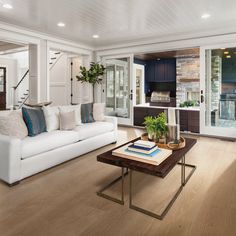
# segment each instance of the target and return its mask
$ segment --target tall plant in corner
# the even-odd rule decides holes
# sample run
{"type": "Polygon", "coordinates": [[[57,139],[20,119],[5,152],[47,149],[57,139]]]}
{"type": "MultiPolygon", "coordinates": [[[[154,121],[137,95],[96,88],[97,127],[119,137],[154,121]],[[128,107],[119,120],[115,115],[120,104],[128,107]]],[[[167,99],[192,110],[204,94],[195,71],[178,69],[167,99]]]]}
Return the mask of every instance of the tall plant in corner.
{"type": "Polygon", "coordinates": [[[95,84],[100,84],[102,81],[102,76],[104,75],[106,68],[101,64],[93,62],[90,63],[90,67],[89,69],[85,69],[87,68],[83,66],[80,66],[80,75],[76,76],[77,80],[83,83],[86,82],[92,84],[93,88],[93,101],[95,97],[95,92],[94,88],[95,84]]]}

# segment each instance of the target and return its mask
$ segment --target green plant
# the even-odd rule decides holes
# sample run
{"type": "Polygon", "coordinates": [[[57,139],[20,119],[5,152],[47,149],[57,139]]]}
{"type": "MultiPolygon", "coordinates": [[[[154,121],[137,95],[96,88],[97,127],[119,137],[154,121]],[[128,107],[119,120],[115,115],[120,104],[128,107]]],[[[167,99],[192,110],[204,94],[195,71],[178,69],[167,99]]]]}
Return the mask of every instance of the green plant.
{"type": "Polygon", "coordinates": [[[168,132],[167,121],[166,115],[163,111],[163,113],[161,113],[156,117],[148,116],[144,118],[144,124],[148,134],[150,135],[148,136],[158,140],[159,139],[166,136],[168,132]]]}
{"type": "Polygon", "coordinates": [[[83,82],[87,82],[93,84],[91,85],[95,85],[97,83],[101,83],[102,80],[101,77],[102,76],[104,75],[106,68],[101,64],[92,62],[90,63],[90,67],[89,69],[85,69],[87,68],[83,66],[80,66],[80,69],[81,71],[79,76],[76,76],[77,80],[83,83],[83,82]]]}
{"type": "Polygon", "coordinates": [[[157,118],[156,116],[155,123],[155,128],[156,138],[159,139],[163,137],[166,137],[167,133],[168,133],[167,120],[166,114],[163,112],[159,114],[157,118]]]}
{"type": "Polygon", "coordinates": [[[143,124],[144,124],[148,134],[151,136],[153,136],[153,135],[155,132],[155,118],[151,116],[148,116],[144,118],[144,120],[143,124]]]}

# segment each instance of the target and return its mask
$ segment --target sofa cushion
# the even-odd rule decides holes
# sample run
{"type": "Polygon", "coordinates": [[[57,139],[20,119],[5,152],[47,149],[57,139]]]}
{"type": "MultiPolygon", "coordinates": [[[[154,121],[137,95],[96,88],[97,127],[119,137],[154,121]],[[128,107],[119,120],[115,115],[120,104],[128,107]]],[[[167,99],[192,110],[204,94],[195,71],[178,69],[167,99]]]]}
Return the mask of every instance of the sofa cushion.
{"type": "Polygon", "coordinates": [[[49,151],[54,149],[74,143],[78,141],[79,141],[79,137],[78,132],[72,131],[61,131],[57,130],[57,131],[48,132],[46,133],[42,133],[34,137],[28,137],[22,140],[22,159],[25,159],[35,155],[49,151]]]}
{"type": "Polygon", "coordinates": [[[82,123],[90,123],[95,122],[94,118],[93,117],[93,103],[88,103],[86,104],[81,104],[81,117],[82,123]]]}
{"type": "Polygon", "coordinates": [[[81,125],[82,121],[81,120],[81,104],[77,104],[79,105],[75,105],[59,106],[60,113],[61,112],[70,112],[74,111],[75,113],[76,126],[77,125],[81,125]]]}
{"type": "Polygon", "coordinates": [[[114,126],[112,123],[106,122],[95,122],[91,123],[87,123],[80,126],[78,126],[73,130],[77,132],[78,132],[79,138],[80,141],[92,137],[105,133],[109,132],[114,130],[114,126]]]}
{"type": "Polygon", "coordinates": [[[42,110],[40,109],[35,109],[27,108],[23,107],[22,110],[23,118],[27,127],[29,136],[35,136],[41,133],[46,132],[46,124],[44,114],[42,110]]]}
{"type": "Polygon", "coordinates": [[[70,111],[72,112],[60,112],[60,130],[73,130],[76,126],[75,111],[70,111]]]}
{"type": "Polygon", "coordinates": [[[59,108],[55,106],[56,107],[45,106],[47,107],[43,107],[43,110],[46,122],[46,127],[48,132],[55,130],[58,130],[59,128],[59,108]]]}
{"type": "Polygon", "coordinates": [[[7,136],[15,137],[21,139],[23,139],[28,136],[28,131],[25,123],[22,117],[21,112],[15,111],[11,111],[10,113],[6,113],[6,115],[2,116],[1,117],[2,113],[0,115],[0,133],[7,136]]]}
{"type": "Polygon", "coordinates": [[[104,121],[105,119],[105,103],[94,103],[93,106],[93,116],[95,121],[104,121]]]}

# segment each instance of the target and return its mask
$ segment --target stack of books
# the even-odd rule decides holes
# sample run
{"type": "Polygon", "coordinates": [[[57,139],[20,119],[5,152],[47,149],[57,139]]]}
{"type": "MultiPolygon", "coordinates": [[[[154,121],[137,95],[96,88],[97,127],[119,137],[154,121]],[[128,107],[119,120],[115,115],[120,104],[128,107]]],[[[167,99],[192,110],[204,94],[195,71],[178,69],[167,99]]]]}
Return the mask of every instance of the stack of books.
{"type": "Polygon", "coordinates": [[[140,140],[137,141],[129,145],[127,149],[128,149],[128,151],[144,154],[149,155],[156,151],[158,148],[155,143],[155,142],[146,141],[140,140]]]}
{"type": "Polygon", "coordinates": [[[172,150],[158,148],[154,142],[139,140],[139,141],[132,143],[127,144],[116,149],[111,152],[115,156],[138,161],[146,163],[155,165],[159,165],[161,163],[172,154],[172,150]]]}

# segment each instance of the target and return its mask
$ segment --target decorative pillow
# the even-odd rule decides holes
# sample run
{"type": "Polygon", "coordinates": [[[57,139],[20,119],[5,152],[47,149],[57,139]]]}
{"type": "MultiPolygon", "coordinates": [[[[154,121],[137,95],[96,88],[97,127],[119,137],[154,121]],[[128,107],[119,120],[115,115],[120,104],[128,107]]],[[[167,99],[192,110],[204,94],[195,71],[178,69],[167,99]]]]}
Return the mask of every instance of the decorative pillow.
{"type": "Polygon", "coordinates": [[[44,114],[42,110],[40,109],[31,109],[23,107],[22,110],[23,118],[26,124],[28,131],[28,136],[30,136],[32,137],[44,132],[46,132],[46,124],[44,114]]]}
{"type": "Polygon", "coordinates": [[[42,108],[44,109],[43,110],[46,122],[46,128],[48,132],[55,130],[58,130],[59,128],[59,108],[55,106],[56,107],[52,107],[46,106],[42,108]]]}
{"type": "Polygon", "coordinates": [[[81,117],[82,123],[90,123],[95,122],[94,118],[93,117],[93,103],[88,103],[86,104],[81,104],[81,117]]]}
{"type": "Polygon", "coordinates": [[[9,136],[14,137],[21,139],[23,139],[28,136],[28,131],[24,121],[21,114],[19,112],[15,111],[11,112],[10,112],[8,116],[0,116],[0,132],[1,134],[9,136]]]}
{"type": "Polygon", "coordinates": [[[80,126],[82,122],[81,121],[81,104],[77,104],[79,105],[75,105],[61,106],[59,108],[60,112],[70,112],[74,111],[75,113],[75,119],[77,127],[79,124],[80,126]]]}
{"type": "Polygon", "coordinates": [[[93,106],[93,117],[95,121],[104,121],[105,119],[105,103],[94,103],[93,106]]]}
{"type": "Polygon", "coordinates": [[[70,111],[72,112],[60,112],[60,130],[73,130],[76,126],[76,118],[75,111],[70,111]]]}

